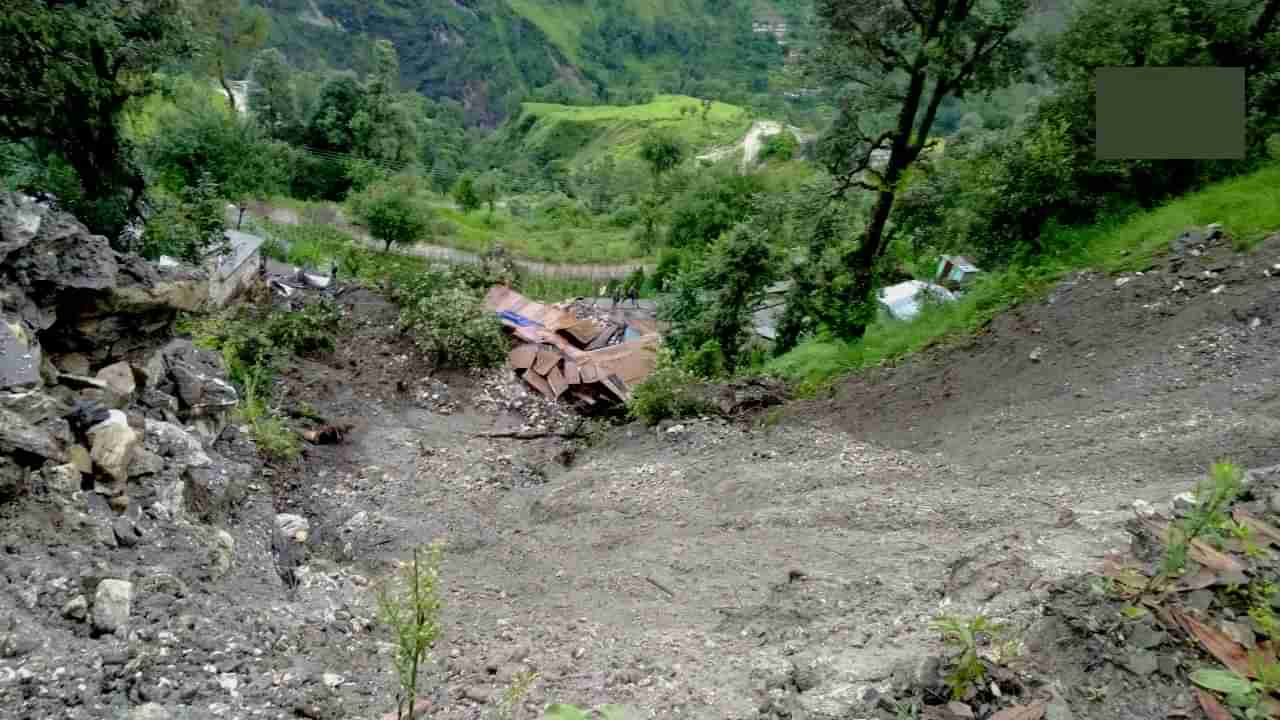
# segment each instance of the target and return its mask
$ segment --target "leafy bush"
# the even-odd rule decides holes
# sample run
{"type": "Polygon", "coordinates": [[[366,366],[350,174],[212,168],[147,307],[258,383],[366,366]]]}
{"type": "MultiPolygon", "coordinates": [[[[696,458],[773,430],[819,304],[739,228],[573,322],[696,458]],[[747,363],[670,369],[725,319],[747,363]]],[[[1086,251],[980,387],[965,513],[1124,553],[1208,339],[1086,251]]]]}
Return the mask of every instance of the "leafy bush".
{"type": "Polygon", "coordinates": [[[207,257],[227,252],[228,244],[225,238],[224,217],[224,205],[219,188],[210,175],[204,174],[195,185],[184,189],[176,199],[153,194],[153,202],[157,207],[148,219],[141,240],[140,254],[151,260],[167,255],[192,264],[201,264],[207,257]]]}
{"type": "Polygon", "coordinates": [[[327,298],[305,306],[301,311],[273,315],[266,331],[267,337],[277,346],[288,349],[295,354],[304,356],[334,351],[335,328],[341,327],[342,314],[334,302],[327,298]]]}
{"type": "Polygon", "coordinates": [[[450,280],[442,287],[435,287],[429,282],[419,285],[415,292],[403,302],[400,317],[401,326],[411,335],[419,348],[430,357],[438,367],[469,368],[484,368],[496,366],[506,358],[508,344],[497,318],[485,308],[479,294],[450,280]]]}
{"type": "Polygon", "coordinates": [[[700,416],[717,410],[697,391],[703,385],[696,376],[676,362],[668,348],[661,348],[656,368],[644,381],[633,389],[627,408],[629,416],[654,426],[663,419],[700,416]]]}
{"type": "Polygon", "coordinates": [[[774,160],[784,161],[793,159],[799,147],[799,143],[792,132],[785,129],[781,132],[767,137],[759,154],[759,160],[763,162],[774,160]]]}

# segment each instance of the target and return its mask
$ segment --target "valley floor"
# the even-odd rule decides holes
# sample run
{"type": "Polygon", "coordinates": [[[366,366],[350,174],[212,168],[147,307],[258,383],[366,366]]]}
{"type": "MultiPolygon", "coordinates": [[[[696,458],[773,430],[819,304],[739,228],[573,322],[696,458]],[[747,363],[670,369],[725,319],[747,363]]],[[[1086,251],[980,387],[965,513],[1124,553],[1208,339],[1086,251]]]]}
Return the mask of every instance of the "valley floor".
{"type": "MultiPolygon", "coordinates": [[[[297,363],[282,379],[284,401],[356,425],[345,444],[311,447],[301,463],[274,469],[226,529],[236,539],[233,570],[178,599],[199,630],[175,645],[166,638],[178,610],[137,611],[141,634],[129,642],[88,638],[52,609],[20,603],[23,590],[59,575],[60,564],[88,562],[54,530],[7,529],[0,614],[34,626],[44,641],[20,660],[30,677],[5,675],[18,661],[0,659],[0,716],[28,718],[153,717],[376,718],[393,707],[387,631],[375,622],[374,587],[415,546],[446,539],[444,634],[428,694],[434,719],[492,718],[498,695],[526,668],[538,672],[524,718],[548,702],[635,704],[653,718],[874,718],[876,697],[898,682],[923,682],[920,659],[940,647],[928,622],[940,613],[984,613],[1030,627],[1018,668],[1050,675],[1056,718],[1163,718],[1191,696],[1180,679],[1066,662],[1072,652],[1042,642],[1040,612],[1068,578],[1097,567],[1105,550],[1127,543],[1123,526],[1137,497],[1159,505],[1192,486],[1219,457],[1250,467],[1279,463],[1280,279],[1263,273],[1280,259],[1280,237],[1244,256],[1221,244],[1200,257],[1177,257],[1140,276],[1074,275],[1047,299],[1000,316],[983,335],[845,382],[829,397],[790,404],[781,411],[733,422],[714,419],[615,428],[582,448],[553,437],[522,441],[483,435],[523,425],[557,426],[557,409],[514,389],[501,373],[431,378],[393,328],[394,309],[362,290],[343,300],[362,323],[332,358],[297,363]],[[276,512],[300,513],[312,521],[311,560],[296,593],[283,588],[267,549],[276,512]],[[127,661],[137,677],[115,684],[111,668],[127,661]]],[[[145,574],[200,558],[142,546],[108,559],[145,574]]]]}

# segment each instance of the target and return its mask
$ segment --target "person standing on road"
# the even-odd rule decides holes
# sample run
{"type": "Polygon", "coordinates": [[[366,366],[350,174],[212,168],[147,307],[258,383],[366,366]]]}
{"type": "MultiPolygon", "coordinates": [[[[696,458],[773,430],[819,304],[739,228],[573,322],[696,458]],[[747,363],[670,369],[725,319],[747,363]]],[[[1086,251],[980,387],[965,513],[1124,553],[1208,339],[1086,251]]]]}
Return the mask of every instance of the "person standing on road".
{"type": "Polygon", "coordinates": [[[612,303],[611,308],[611,312],[615,312],[621,299],[622,294],[621,285],[615,282],[612,286],[610,295],[612,303]]]}

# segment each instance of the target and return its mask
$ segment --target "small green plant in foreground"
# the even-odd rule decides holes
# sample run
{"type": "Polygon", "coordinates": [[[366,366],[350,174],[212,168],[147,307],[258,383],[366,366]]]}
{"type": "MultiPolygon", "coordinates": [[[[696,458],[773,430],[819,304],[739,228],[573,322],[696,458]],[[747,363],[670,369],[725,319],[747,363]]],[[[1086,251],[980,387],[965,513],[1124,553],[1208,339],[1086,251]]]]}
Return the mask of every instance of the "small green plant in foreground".
{"type": "Polygon", "coordinates": [[[536,672],[527,671],[518,674],[513,678],[511,684],[504,693],[495,711],[495,720],[514,720],[520,702],[528,693],[540,676],[536,672]]]}
{"type": "Polygon", "coordinates": [[[1192,673],[1190,677],[1193,683],[1202,688],[1222,694],[1227,705],[1236,711],[1236,716],[1251,720],[1271,717],[1269,710],[1263,706],[1263,700],[1280,692],[1280,664],[1267,661],[1255,652],[1249,657],[1250,671],[1255,680],[1230,670],[1205,668],[1192,673]]]}
{"type": "Polygon", "coordinates": [[[1174,575],[1184,570],[1190,545],[1196,539],[1202,537],[1222,538],[1235,532],[1236,525],[1226,511],[1242,491],[1242,473],[1236,465],[1220,461],[1212,466],[1208,481],[1201,483],[1195,492],[1197,505],[1187,516],[1170,527],[1163,570],[1167,575],[1174,575]]]}
{"type": "Polygon", "coordinates": [[[397,698],[397,719],[402,720],[413,720],[421,671],[441,631],[440,616],[442,605],[438,589],[440,564],[443,557],[443,545],[437,541],[426,551],[415,548],[412,561],[404,568],[403,585],[398,592],[391,587],[391,580],[379,587],[378,606],[383,620],[393,632],[396,648],[393,662],[399,686],[397,698]]]}
{"type": "Polygon", "coordinates": [[[1004,627],[991,621],[985,617],[980,615],[972,618],[964,618],[953,616],[943,616],[936,619],[931,625],[933,629],[941,632],[947,645],[960,650],[960,655],[957,659],[955,668],[946,676],[946,683],[951,690],[953,699],[958,700],[963,699],[970,691],[983,683],[987,674],[986,668],[978,654],[978,642],[981,637],[993,638],[1003,632],[1004,627]]]}

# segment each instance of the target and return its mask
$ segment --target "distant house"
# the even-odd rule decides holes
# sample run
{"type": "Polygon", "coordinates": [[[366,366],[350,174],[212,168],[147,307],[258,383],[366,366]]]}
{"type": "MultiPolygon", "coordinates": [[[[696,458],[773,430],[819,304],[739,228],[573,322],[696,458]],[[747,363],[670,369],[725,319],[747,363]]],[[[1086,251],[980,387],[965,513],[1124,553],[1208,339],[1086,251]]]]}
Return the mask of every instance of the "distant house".
{"type": "Polygon", "coordinates": [[[935,279],[937,283],[960,285],[967,284],[972,277],[982,271],[970,260],[963,256],[944,256],[940,259],[935,279]]]}

